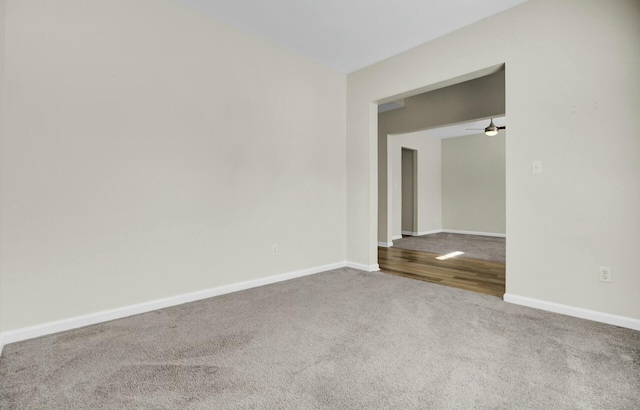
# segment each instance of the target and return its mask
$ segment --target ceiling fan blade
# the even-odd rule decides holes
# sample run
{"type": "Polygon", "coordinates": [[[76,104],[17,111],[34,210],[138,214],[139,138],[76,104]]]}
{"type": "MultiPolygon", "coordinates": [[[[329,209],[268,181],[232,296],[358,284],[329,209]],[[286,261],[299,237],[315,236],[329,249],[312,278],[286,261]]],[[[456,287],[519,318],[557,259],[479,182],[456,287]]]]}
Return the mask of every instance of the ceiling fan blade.
{"type": "Polygon", "coordinates": [[[503,130],[506,129],[506,126],[501,126],[496,128],[499,130],[503,130]]]}

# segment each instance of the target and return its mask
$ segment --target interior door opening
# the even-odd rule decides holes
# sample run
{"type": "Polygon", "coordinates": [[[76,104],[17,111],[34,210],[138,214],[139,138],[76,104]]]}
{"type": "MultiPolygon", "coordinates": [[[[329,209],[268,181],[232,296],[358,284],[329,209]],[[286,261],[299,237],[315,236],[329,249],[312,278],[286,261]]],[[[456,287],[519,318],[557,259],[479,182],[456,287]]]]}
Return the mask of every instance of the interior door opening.
{"type": "Polygon", "coordinates": [[[417,150],[402,147],[402,164],[401,187],[402,191],[401,198],[402,203],[401,210],[401,227],[402,235],[407,235],[412,236],[417,234],[418,230],[417,213],[418,207],[417,180],[418,176],[417,171],[417,150]]]}

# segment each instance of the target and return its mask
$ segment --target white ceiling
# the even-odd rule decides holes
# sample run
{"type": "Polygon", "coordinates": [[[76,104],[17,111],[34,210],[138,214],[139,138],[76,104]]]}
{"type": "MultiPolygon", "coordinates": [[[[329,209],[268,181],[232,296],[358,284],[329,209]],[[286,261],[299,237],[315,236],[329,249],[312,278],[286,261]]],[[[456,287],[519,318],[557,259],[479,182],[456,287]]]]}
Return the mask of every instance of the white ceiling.
{"type": "Polygon", "coordinates": [[[235,26],[245,31],[345,73],[351,72],[377,62],[525,2],[526,0],[269,0],[176,0],[181,3],[235,26]]]}

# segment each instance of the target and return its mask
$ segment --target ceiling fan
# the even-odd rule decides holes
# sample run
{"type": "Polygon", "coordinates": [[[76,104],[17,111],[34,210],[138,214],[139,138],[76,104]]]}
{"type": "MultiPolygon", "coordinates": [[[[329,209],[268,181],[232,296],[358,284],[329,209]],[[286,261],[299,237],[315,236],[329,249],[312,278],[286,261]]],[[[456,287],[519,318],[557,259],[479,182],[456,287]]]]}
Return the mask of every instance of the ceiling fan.
{"type": "MultiPolygon", "coordinates": [[[[499,130],[503,130],[506,129],[506,126],[499,126],[494,125],[493,120],[492,118],[489,125],[484,130],[485,134],[488,136],[493,136],[497,135],[499,130]]],[[[481,129],[466,129],[469,130],[483,130],[481,129]]]]}

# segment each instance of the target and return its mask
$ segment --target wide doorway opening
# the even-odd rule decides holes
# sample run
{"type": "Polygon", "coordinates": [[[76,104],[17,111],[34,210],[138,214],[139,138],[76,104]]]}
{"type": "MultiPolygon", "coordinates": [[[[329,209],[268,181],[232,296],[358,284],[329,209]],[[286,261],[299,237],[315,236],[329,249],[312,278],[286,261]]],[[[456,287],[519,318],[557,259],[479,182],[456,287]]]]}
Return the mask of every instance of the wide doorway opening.
{"type": "Polygon", "coordinates": [[[504,70],[493,74],[396,101],[394,108],[382,107],[378,117],[379,143],[379,215],[378,246],[378,264],[383,272],[500,297],[505,293],[506,271],[506,194],[506,124],[504,90],[504,70]],[[491,125],[497,127],[496,132],[484,133],[491,125]],[[440,126],[441,121],[452,121],[440,126]]]}

